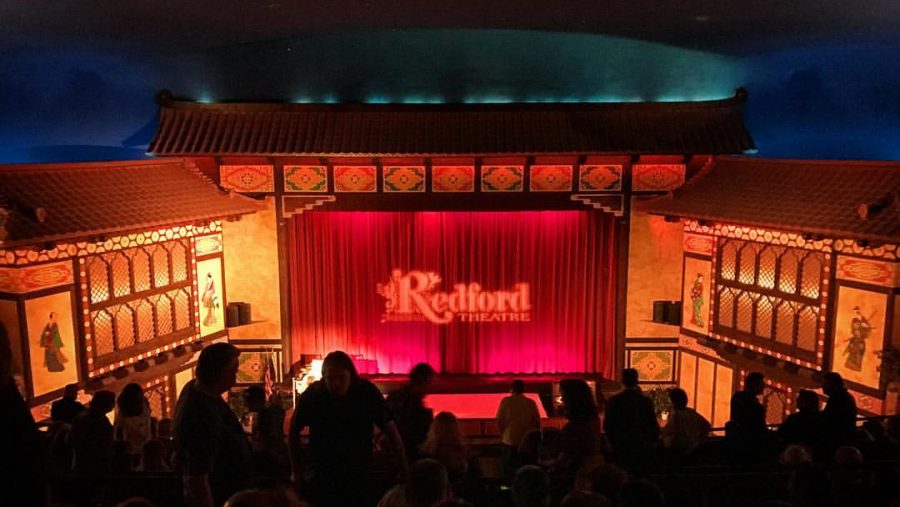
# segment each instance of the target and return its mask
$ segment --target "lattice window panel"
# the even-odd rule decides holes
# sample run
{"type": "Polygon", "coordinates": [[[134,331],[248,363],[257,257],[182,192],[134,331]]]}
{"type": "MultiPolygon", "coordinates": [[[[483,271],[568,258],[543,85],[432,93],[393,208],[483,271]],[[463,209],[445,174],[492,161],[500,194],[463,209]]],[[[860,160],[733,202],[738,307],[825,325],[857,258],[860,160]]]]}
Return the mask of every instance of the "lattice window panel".
{"type": "Polygon", "coordinates": [[[719,265],[719,274],[721,278],[728,280],[735,280],[736,272],[737,246],[735,241],[725,240],[721,247],[721,257],[719,265]]]}
{"type": "Polygon", "coordinates": [[[156,335],[154,319],[154,306],[147,300],[141,300],[136,307],[138,338],[139,342],[145,342],[153,339],[156,335]]]}
{"type": "Polygon", "coordinates": [[[174,282],[178,282],[187,280],[189,271],[188,266],[186,248],[181,242],[172,242],[170,251],[172,270],[172,278],[174,282]]]}
{"type": "Polygon", "coordinates": [[[157,331],[158,335],[166,335],[171,333],[174,331],[173,324],[173,315],[172,300],[166,295],[164,294],[157,297],[155,305],[156,307],[156,315],[157,331]]]}
{"type": "Polygon", "coordinates": [[[752,333],[753,315],[753,300],[750,293],[745,292],[738,295],[737,304],[737,311],[736,328],[741,331],[747,333],[752,333]]]}
{"type": "Polygon", "coordinates": [[[778,285],[780,291],[789,294],[795,294],[797,290],[798,262],[797,256],[790,249],[781,256],[779,263],[779,269],[780,269],[778,285]]]}
{"type": "Polygon", "coordinates": [[[718,311],[718,321],[719,325],[730,328],[734,326],[734,317],[733,313],[734,299],[734,293],[731,288],[724,287],[720,287],[719,292],[719,300],[717,305],[718,311]]]}
{"type": "Polygon", "coordinates": [[[800,293],[804,296],[810,298],[818,298],[819,294],[822,277],[822,260],[820,256],[813,253],[806,256],[803,260],[801,274],[801,288],[800,293]]]}
{"type": "Polygon", "coordinates": [[[105,310],[101,310],[92,316],[94,335],[94,347],[98,356],[113,352],[115,348],[112,319],[111,315],[105,310]]]}
{"type": "Polygon", "coordinates": [[[804,307],[799,311],[798,318],[797,347],[810,351],[815,351],[817,342],[817,332],[818,312],[816,308],[804,307]]]}
{"type": "Polygon", "coordinates": [[[775,337],[778,342],[788,345],[793,345],[795,316],[793,305],[787,301],[782,301],[777,305],[776,316],[775,337]]]}
{"type": "Polygon", "coordinates": [[[787,405],[787,397],[786,393],[771,387],[766,387],[763,394],[763,403],[765,407],[767,424],[779,424],[783,422],[787,405]]]}
{"type": "Polygon", "coordinates": [[[755,284],[756,266],[756,250],[752,243],[746,243],[740,251],[739,258],[739,281],[744,284],[749,285],[755,284]]]}
{"type": "Polygon", "coordinates": [[[757,286],[767,289],[774,289],[775,285],[776,268],[779,252],[784,250],[770,245],[764,248],[759,254],[758,263],[758,275],[757,286]]]}
{"type": "Polygon", "coordinates": [[[154,286],[158,288],[163,287],[170,284],[169,267],[169,258],[168,251],[160,245],[157,245],[152,252],[154,282],[154,286]]]}
{"type": "Polygon", "coordinates": [[[175,320],[175,326],[177,330],[188,328],[191,326],[190,309],[190,292],[186,289],[182,289],[175,292],[174,300],[175,320]]]}
{"type": "Polygon", "coordinates": [[[110,254],[110,266],[112,273],[113,293],[115,298],[121,298],[127,296],[132,293],[131,286],[131,266],[129,260],[122,251],[110,254]]]}
{"type": "Polygon", "coordinates": [[[152,417],[158,418],[157,420],[165,418],[168,416],[167,409],[167,404],[166,393],[164,384],[161,383],[150,387],[145,390],[144,393],[150,407],[152,417]]]}
{"type": "Polygon", "coordinates": [[[151,289],[150,257],[144,248],[133,249],[132,262],[132,269],[135,292],[143,292],[151,289]]]}
{"type": "Polygon", "coordinates": [[[772,298],[766,296],[762,296],[757,300],[756,317],[756,321],[754,330],[754,334],[764,338],[771,339],[772,335],[773,313],[773,309],[772,298]]]}
{"type": "Polygon", "coordinates": [[[95,256],[88,264],[88,274],[90,297],[92,303],[102,302],[108,300],[110,296],[109,277],[109,268],[105,260],[100,256],[95,256]]]}
{"type": "Polygon", "coordinates": [[[122,350],[134,345],[136,342],[134,311],[127,305],[122,305],[117,308],[115,315],[115,324],[117,349],[122,350]]]}

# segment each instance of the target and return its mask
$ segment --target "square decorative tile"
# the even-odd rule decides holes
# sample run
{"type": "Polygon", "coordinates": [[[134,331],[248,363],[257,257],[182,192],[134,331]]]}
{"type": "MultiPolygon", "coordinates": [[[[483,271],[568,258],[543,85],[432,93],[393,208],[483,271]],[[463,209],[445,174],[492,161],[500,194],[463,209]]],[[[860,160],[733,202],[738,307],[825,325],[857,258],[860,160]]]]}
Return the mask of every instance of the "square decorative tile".
{"type": "Polygon", "coordinates": [[[425,170],[424,166],[388,166],[384,168],[384,192],[425,192],[425,170]]]}
{"type": "Polygon", "coordinates": [[[535,192],[570,192],[572,189],[572,165],[535,165],[530,168],[530,179],[529,190],[535,192]]]}
{"type": "Polygon", "coordinates": [[[433,166],[432,171],[432,192],[474,192],[475,171],[473,166],[433,166]]]}
{"type": "Polygon", "coordinates": [[[377,174],[375,166],[334,166],[335,192],[377,192],[377,174]]]}
{"type": "Polygon", "coordinates": [[[629,366],[637,370],[640,381],[657,382],[674,382],[674,351],[670,349],[662,350],[629,350],[629,366]]]}
{"type": "Polygon", "coordinates": [[[240,192],[253,193],[274,192],[275,188],[274,181],[274,168],[270,165],[220,165],[220,183],[223,188],[230,189],[240,192]]]}
{"type": "Polygon", "coordinates": [[[669,191],[677,188],[684,184],[686,168],[685,164],[635,164],[632,169],[632,191],[669,191]]]}
{"type": "Polygon", "coordinates": [[[284,188],[285,192],[296,192],[323,193],[327,192],[328,182],[327,167],[321,166],[286,165],[284,168],[284,188]]]}
{"type": "Polygon", "coordinates": [[[617,190],[621,189],[622,165],[583,165],[579,167],[579,191],[617,190]]]}
{"type": "Polygon", "coordinates": [[[522,192],[524,187],[523,166],[493,165],[482,167],[482,181],[481,188],[483,192],[522,192]]]}

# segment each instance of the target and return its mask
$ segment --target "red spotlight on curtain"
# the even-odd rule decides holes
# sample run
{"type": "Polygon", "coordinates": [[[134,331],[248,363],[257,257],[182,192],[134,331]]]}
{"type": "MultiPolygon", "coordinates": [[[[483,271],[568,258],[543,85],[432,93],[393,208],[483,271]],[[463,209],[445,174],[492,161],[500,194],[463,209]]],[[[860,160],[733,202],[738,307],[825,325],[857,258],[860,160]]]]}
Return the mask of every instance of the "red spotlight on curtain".
{"type": "Polygon", "coordinates": [[[294,360],[302,354],[323,354],[336,349],[377,361],[379,372],[405,373],[416,363],[426,361],[441,371],[457,373],[557,373],[596,372],[612,378],[615,361],[615,238],[613,216],[593,211],[544,211],[536,212],[308,212],[292,218],[289,228],[289,254],[291,337],[294,360]],[[390,282],[392,273],[404,275],[412,272],[437,274],[440,278],[427,300],[442,308],[456,308],[480,297],[462,295],[453,303],[460,284],[472,292],[471,284],[477,283],[482,292],[495,292],[483,298],[474,315],[455,314],[449,323],[437,324],[414,314],[401,322],[385,316],[387,299],[376,287],[390,282]],[[521,298],[529,298],[527,317],[503,315],[480,311],[493,305],[521,311],[521,298]]]}

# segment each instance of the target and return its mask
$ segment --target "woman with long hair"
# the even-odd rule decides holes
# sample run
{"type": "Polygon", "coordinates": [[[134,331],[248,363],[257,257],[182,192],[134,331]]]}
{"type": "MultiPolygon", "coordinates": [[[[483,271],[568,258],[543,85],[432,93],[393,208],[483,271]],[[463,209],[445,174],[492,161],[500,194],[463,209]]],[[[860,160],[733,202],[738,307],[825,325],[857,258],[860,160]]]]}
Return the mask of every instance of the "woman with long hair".
{"type": "Polygon", "coordinates": [[[474,502],[479,499],[478,480],[479,474],[474,464],[470,462],[468,449],[461,431],[458,419],[455,415],[449,412],[440,412],[435,417],[430,427],[425,441],[420,447],[421,457],[435,459],[446,468],[450,482],[451,490],[455,496],[464,498],[474,502]]]}
{"type": "Polygon", "coordinates": [[[150,408],[140,384],[130,383],[124,387],[119,395],[116,403],[115,426],[115,439],[124,442],[133,465],[136,466],[140,461],[144,446],[152,437],[152,421],[150,408]]]}

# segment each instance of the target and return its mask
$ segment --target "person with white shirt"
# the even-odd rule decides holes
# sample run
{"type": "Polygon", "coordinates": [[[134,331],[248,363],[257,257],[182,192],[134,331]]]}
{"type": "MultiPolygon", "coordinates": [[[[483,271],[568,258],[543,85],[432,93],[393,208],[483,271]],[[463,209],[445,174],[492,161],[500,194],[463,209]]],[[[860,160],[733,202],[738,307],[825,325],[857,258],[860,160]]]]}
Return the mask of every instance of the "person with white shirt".
{"type": "Polygon", "coordinates": [[[503,446],[503,464],[506,475],[510,478],[516,467],[518,456],[518,449],[525,436],[530,430],[540,430],[540,418],[537,405],[534,401],[524,395],[525,387],[522,380],[517,379],[512,382],[511,394],[501,400],[496,416],[503,446]]]}

